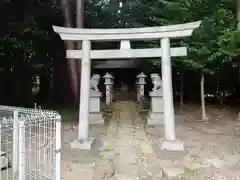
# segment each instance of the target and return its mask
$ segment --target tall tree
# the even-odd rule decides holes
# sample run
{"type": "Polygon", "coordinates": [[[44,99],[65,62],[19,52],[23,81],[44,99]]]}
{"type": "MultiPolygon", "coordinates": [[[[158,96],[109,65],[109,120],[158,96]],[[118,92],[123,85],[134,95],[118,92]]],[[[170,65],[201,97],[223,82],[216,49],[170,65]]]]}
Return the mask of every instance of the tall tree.
{"type": "MultiPolygon", "coordinates": [[[[77,0],[76,3],[76,28],[84,28],[84,0],[77,0]]],[[[78,91],[77,90],[78,96],[78,100],[80,97],[80,89],[81,81],[80,83],[81,79],[81,60],[77,59],[75,60],[76,62],[76,67],[78,87],[77,89],[78,91]]],[[[80,49],[82,49],[81,44],[82,46],[81,42],[77,41],[79,42],[76,42],[76,49],[82,50],[80,49]]]]}
{"type": "Polygon", "coordinates": [[[236,13],[237,17],[236,15],[237,19],[237,29],[240,30],[240,0],[236,0],[236,13]]]}
{"type": "MultiPolygon", "coordinates": [[[[69,71],[71,87],[74,99],[75,105],[79,104],[78,103],[78,89],[79,85],[78,81],[79,77],[79,74],[76,67],[78,66],[77,61],[78,60],[70,60],[70,58],[67,62],[69,71]]],[[[64,22],[66,27],[73,27],[72,14],[71,7],[68,0],[61,0],[61,6],[64,16],[64,22]]],[[[75,49],[75,47],[74,42],[68,41],[66,43],[66,48],[69,49],[75,49]]]]}

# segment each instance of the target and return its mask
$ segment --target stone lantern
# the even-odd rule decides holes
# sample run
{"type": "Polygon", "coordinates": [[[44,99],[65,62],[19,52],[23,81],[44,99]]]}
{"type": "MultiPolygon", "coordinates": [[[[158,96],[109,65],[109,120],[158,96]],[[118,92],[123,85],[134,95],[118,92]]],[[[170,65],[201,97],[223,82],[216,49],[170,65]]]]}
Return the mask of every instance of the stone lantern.
{"type": "Polygon", "coordinates": [[[144,96],[144,86],[146,83],[145,79],[147,76],[142,72],[138,75],[137,76],[137,101],[140,101],[142,96],[143,98],[144,96]]]}
{"type": "Polygon", "coordinates": [[[112,101],[112,97],[113,81],[114,78],[111,74],[107,73],[102,77],[105,79],[105,83],[104,84],[106,87],[106,105],[107,105],[109,106],[112,101]]]}

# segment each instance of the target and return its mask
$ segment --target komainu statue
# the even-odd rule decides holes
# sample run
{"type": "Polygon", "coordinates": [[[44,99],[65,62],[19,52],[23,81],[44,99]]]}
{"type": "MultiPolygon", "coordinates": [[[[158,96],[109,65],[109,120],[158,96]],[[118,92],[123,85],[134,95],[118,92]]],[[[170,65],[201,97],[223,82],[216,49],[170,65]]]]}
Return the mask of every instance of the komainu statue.
{"type": "Polygon", "coordinates": [[[153,84],[154,85],[152,89],[152,91],[157,91],[162,88],[162,81],[160,77],[157,73],[153,73],[155,74],[151,74],[152,85],[153,84]]]}
{"type": "Polygon", "coordinates": [[[99,92],[98,86],[100,79],[100,75],[98,74],[93,74],[90,81],[91,84],[90,89],[94,89],[92,90],[97,91],[99,92]]]}

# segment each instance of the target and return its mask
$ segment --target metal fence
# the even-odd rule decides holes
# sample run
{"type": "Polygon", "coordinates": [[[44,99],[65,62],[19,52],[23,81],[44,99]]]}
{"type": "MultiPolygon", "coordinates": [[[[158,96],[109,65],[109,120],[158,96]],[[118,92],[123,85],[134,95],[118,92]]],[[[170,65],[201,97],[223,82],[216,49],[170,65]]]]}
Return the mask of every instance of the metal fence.
{"type": "Polygon", "coordinates": [[[0,180],[60,180],[60,159],[61,137],[61,116],[57,112],[37,109],[32,109],[15,107],[5,106],[0,106],[0,180]]]}

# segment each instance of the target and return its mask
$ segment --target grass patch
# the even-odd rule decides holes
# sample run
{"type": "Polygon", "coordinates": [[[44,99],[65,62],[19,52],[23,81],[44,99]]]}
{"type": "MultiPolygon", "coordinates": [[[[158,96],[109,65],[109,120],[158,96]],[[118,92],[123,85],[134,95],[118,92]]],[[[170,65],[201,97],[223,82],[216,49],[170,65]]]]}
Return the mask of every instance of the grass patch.
{"type": "Polygon", "coordinates": [[[63,120],[66,121],[76,121],[78,116],[78,111],[75,107],[67,106],[68,107],[63,107],[56,110],[61,114],[63,120]]]}

